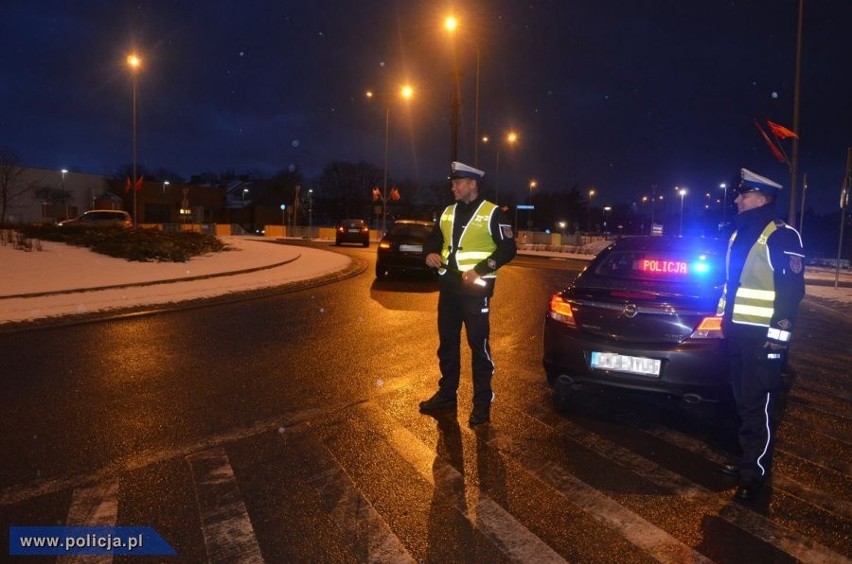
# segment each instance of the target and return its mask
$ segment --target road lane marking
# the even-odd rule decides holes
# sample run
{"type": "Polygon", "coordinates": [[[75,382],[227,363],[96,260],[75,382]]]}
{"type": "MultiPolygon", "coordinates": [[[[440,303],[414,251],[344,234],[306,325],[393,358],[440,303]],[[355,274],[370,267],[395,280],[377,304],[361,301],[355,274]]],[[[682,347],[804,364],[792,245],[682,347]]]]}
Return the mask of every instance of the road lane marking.
{"type": "Polygon", "coordinates": [[[306,434],[287,436],[286,441],[288,448],[298,452],[304,462],[304,467],[312,469],[307,473],[307,480],[319,494],[322,503],[348,543],[356,558],[360,561],[375,563],[412,563],[416,561],[370,502],[359,493],[355,484],[325,445],[306,434]]]}
{"type": "MultiPolygon", "coordinates": [[[[112,527],[116,525],[118,512],[118,495],[119,487],[117,478],[105,481],[84,487],[76,488],[73,492],[66,523],[69,526],[99,526],[112,527]]],[[[102,556],[58,556],[56,562],[63,564],[90,563],[109,564],[114,560],[111,554],[102,556]]]]}
{"type": "MultiPolygon", "coordinates": [[[[452,500],[457,510],[502,552],[515,561],[541,563],[566,561],[559,554],[478,488],[465,482],[464,476],[412,433],[394,421],[391,432],[387,432],[382,425],[376,425],[374,429],[383,435],[393,449],[429,483],[452,500]]],[[[374,405],[364,404],[358,407],[369,417],[387,419],[387,415],[374,405]]]]}
{"type": "Polygon", "coordinates": [[[186,457],[194,479],[193,483],[202,526],[202,531],[210,562],[264,563],[264,561],[249,517],[231,466],[224,448],[216,447],[186,457]]]}

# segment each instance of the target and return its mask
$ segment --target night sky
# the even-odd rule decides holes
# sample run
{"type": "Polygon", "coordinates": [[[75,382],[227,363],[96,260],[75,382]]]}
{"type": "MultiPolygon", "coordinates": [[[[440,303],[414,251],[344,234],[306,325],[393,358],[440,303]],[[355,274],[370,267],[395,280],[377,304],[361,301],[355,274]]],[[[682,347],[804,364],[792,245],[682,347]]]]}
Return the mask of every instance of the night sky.
{"type": "MultiPolygon", "coordinates": [[[[389,170],[391,177],[429,183],[446,176],[450,154],[450,105],[453,89],[453,44],[442,23],[451,11],[461,22],[455,41],[462,95],[459,159],[473,164],[477,51],[480,56],[480,132],[493,140],[479,148],[478,160],[492,186],[497,175],[496,140],[512,128],[520,135],[517,145],[500,147],[499,188],[524,198],[532,178],[543,191],[595,188],[600,205],[634,202],[656,185],[658,193],[674,194],[674,186],[687,186],[686,206],[697,205],[722,182],[732,182],[742,166],[789,186],[789,168],[775,161],[752,121],[768,119],[792,128],[798,0],[480,0],[454,3],[429,0],[202,1],[198,0],[121,1],[3,0],[0,21],[0,144],[14,151],[28,166],[110,174],[131,161],[131,81],[125,58],[135,48],[144,60],[138,83],[138,161],[149,170],[171,169],[185,178],[203,172],[272,173],[297,165],[310,180],[333,160],[365,161],[384,166],[385,100],[365,98],[364,91],[393,92],[406,81],[416,89],[412,100],[390,99],[389,170]]],[[[801,85],[799,172],[808,174],[807,205],[822,211],[835,211],[852,136],[852,0],[805,0],[803,71],[801,85]]]]}

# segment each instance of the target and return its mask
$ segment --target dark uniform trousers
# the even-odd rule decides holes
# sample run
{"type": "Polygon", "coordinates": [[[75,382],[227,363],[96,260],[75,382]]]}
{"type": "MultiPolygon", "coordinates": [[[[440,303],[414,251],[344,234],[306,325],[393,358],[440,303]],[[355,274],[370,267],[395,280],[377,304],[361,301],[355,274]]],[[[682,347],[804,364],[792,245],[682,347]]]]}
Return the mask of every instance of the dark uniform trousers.
{"type": "Polygon", "coordinates": [[[490,298],[446,292],[441,292],[439,296],[438,311],[439,348],[438,353],[441,376],[438,386],[444,395],[454,395],[459,385],[461,361],[460,350],[460,337],[462,325],[464,325],[469,346],[471,350],[474,394],[473,399],[474,405],[489,405],[492,399],[491,379],[493,372],[489,340],[489,322],[490,298]]]}
{"type": "Polygon", "coordinates": [[[776,396],[781,386],[781,371],[786,351],[776,351],[764,347],[765,339],[759,338],[738,337],[728,340],[728,348],[732,389],[739,415],[742,421],[739,433],[740,442],[743,452],[739,467],[741,482],[755,481],[760,482],[767,478],[767,470],[771,468],[775,439],[776,420],[775,407],[776,396]]]}

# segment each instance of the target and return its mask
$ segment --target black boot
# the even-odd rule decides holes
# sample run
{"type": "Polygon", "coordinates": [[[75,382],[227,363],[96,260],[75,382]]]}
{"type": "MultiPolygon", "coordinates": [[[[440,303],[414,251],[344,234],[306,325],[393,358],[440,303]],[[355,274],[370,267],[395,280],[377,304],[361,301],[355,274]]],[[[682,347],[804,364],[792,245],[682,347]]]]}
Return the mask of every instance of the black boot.
{"type": "Polygon", "coordinates": [[[475,404],[474,406],[468,422],[471,427],[489,422],[490,418],[490,404],[481,404],[477,405],[475,404]]]}
{"type": "Polygon", "coordinates": [[[455,396],[446,394],[441,391],[438,391],[430,398],[419,403],[419,408],[420,412],[432,412],[450,410],[456,409],[457,401],[455,396]]]}

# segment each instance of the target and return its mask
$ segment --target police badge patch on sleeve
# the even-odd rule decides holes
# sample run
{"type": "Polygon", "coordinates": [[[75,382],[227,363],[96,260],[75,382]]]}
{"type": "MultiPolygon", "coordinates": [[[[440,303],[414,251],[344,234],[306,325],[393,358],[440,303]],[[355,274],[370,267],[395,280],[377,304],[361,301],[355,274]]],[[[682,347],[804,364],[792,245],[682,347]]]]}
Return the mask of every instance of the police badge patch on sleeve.
{"type": "Polygon", "coordinates": [[[803,268],[803,262],[801,257],[792,255],[790,257],[790,268],[792,272],[798,274],[802,272],[803,268]]]}
{"type": "Polygon", "coordinates": [[[504,239],[513,239],[513,233],[511,225],[505,224],[499,224],[501,234],[504,239]]]}

